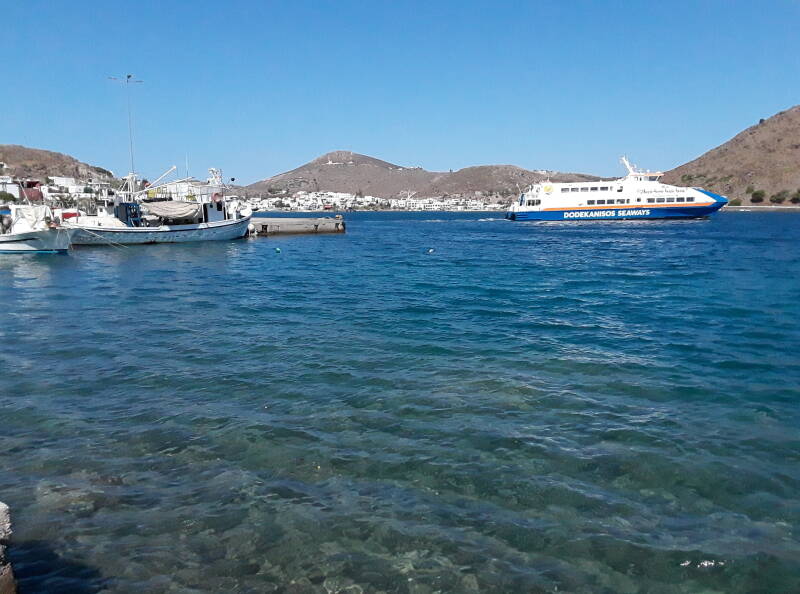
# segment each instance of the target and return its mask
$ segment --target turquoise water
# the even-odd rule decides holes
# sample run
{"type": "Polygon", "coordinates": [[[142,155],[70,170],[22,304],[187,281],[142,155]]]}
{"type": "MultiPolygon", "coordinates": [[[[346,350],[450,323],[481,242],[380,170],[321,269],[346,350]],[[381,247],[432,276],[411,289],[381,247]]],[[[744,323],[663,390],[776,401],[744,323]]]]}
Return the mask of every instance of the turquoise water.
{"type": "Polygon", "coordinates": [[[748,592],[800,591],[800,214],[721,213],[707,221],[515,224],[491,214],[351,213],[346,235],[293,237],[206,244],[77,249],[69,256],[0,259],[0,293],[4,307],[0,333],[0,499],[11,505],[16,526],[13,555],[23,592],[748,592]]]}

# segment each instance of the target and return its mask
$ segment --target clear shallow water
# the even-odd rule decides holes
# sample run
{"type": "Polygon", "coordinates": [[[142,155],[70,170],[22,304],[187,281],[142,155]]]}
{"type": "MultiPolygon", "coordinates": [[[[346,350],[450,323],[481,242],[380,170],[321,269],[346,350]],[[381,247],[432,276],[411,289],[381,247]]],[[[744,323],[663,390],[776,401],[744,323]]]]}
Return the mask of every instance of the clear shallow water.
{"type": "Polygon", "coordinates": [[[12,507],[16,528],[13,556],[24,592],[547,592],[784,592],[800,590],[800,215],[722,213],[708,221],[514,224],[483,214],[348,214],[348,234],[206,244],[80,249],[68,256],[0,259],[0,296],[5,309],[0,334],[0,498],[12,507]]]}

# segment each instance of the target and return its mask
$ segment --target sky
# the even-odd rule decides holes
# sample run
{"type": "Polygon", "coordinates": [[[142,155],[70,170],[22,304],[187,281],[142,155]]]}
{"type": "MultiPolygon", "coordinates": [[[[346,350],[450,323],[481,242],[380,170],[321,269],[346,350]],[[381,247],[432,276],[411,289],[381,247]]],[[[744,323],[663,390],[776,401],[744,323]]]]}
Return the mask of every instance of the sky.
{"type": "Polygon", "coordinates": [[[800,0],[655,2],[549,1],[270,1],[49,1],[4,2],[0,142],[58,151],[124,175],[130,169],[125,88],[107,77],[133,74],[145,82],[131,86],[136,170],[152,180],[173,164],[202,178],[209,167],[222,167],[224,176],[244,185],[296,167],[331,150],[350,150],[405,166],[441,171],[485,164],[513,164],[529,169],[550,169],[610,176],[624,173],[618,157],[624,153],[643,168],[668,170],[700,155],[762,119],[800,102],[800,0]]]}

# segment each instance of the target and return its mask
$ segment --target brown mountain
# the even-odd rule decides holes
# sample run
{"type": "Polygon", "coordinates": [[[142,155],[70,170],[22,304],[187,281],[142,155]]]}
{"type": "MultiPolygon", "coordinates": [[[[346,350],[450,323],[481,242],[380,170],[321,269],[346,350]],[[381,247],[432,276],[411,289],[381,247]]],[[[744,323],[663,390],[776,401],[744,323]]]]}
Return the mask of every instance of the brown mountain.
{"type": "Polygon", "coordinates": [[[694,160],[666,173],[663,182],[681,186],[698,186],[746,203],[781,204],[800,203],[800,105],[779,113],[743,131],[727,142],[694,160]]]}
{"type": "Polygon", "coordinates": [[[110,181],[114,175],[108,170],[81,162],[70,156],[55,152],[16,145],[0,145],[0,163],[4,163],[5,167],[0,171],[0,175],[9,175],[22,178],[36,178],[43,181],[48,176],[57,176],[74,177],[80,180],[94,179],[92,180],[110,181]]]}
{"type": "Polygon", "coordinates": [[[530,171],[512,165],[496,165],[469,167],[453,172],[431,172],[418,167],[404,167],[361,154],[345,151],[335,151],[326,154],[298,168],[255,183],[247,187],[249,192],[306,191],[330,191],[359,193],[387,198],[403,196],[407,191],[414,192],[417,197],[430,197],[447,195],[478,196],[514,196],[518,189],[546,178],[556,181],[589,181],[601,178],[582,174],[530,171]]]}

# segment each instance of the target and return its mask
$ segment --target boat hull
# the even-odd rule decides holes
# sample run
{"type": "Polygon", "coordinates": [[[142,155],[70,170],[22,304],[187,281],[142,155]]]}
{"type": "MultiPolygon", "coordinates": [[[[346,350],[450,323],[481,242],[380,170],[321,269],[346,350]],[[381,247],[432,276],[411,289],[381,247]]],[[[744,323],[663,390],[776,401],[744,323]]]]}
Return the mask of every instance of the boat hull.
{"type": "Polygon", "coordinates": [[[66,253],[70,246],[73,231],[61,228],[0,235],[0,253],[66,253]]]}
{"type": "Polygon", "coordinates": [[[75,233],[71,242],[76,245],[97,245],[168,243],[229,240],[241,238],[247,233],[250,217],[245,217],[239,219],[197,224],[181,225],[173,225],[157,227],[105,227],[74,225],[75,233]]]}
{"type": "Polygon", "coordinates": [[[727,202],[716,202],[707,204],[689,206],[649,207],[601,208],[572,208],[533,211],[535,210],[509,211],[506,215],[507,219],[515,221],[572,221],[605,220],[648,219],[680,219],[705,217],[720,209],[727,202]]]}

